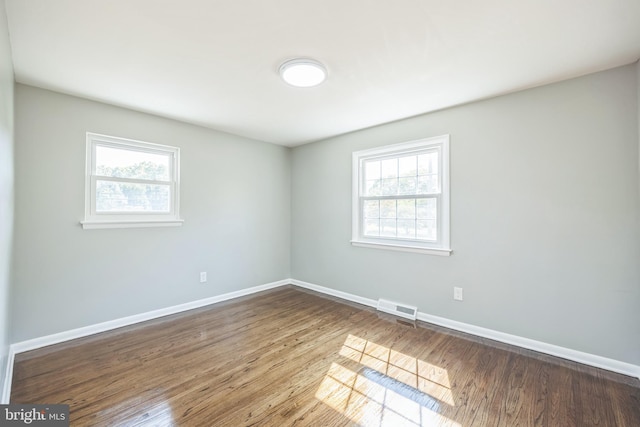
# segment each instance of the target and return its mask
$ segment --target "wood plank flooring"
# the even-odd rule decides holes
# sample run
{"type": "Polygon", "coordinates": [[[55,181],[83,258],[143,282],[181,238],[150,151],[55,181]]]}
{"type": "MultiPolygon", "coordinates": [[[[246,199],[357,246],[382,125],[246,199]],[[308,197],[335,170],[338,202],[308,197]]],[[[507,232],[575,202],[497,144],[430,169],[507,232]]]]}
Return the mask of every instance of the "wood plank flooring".
{"type": "Polygon", "coordinates": [[[364,307],[291,287],[285,287],[18,355],[16,358],[11,403],[69,403],[71,426],[501,426],[640,426],[640,380],[422,323],[407,323],[364,307]]]}

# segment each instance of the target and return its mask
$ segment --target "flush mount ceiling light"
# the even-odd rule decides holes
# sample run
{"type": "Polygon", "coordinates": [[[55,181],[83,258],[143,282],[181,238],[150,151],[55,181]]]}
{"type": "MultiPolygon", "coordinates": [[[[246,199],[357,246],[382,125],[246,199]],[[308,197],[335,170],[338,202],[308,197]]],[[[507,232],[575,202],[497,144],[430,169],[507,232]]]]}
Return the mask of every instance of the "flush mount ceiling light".
{"type": "Polygon", "coordinates": [[[296,58],[285,62],[279,67],[279,72],[283,80],[290,85],[297,87],[312,87],[320,84],[327,78],[327,70],[321,63],[315,60],[306,58],[296,58]]]}

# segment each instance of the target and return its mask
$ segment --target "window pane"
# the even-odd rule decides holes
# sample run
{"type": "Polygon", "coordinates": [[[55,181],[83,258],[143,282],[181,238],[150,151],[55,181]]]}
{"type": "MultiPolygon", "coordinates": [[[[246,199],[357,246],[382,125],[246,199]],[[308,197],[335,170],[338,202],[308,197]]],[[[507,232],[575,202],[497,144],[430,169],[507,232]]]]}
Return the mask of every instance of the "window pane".
{"type": "Polygon", "coordinates": [[[117,212],[166,213],[170,211],[170,185],[154,185],[97,180],[96,185],[96,212],[117,212]]]}
{"type": "Polygon", "coordinates": [[[401,238],[414,239],[416,238],[416,221],[412,219],[398,219],[397,224],[397,236],[401,238]]]}
{"type": "Polygon", "coordinates": [[[96,175],[103,176],[166,181],[170,181],[170,155],[156,154],[138,151],[96,145],[96,175]]]}
{"type": "Polygon", "coordinates": [[[398,179],[398,194],[403,195],[416,194],[416,177],[405,177],[398,179]]]}
{"type": "Polygon", "coordinates": [[[364,223],[364,235],[367,236],[379,236],[379,220],[377,219],[366,219],[364,223]]]}
{"type": "Polygon", "coordinates": [[[380,222],[380,236],[389,237],[396,237],[396,220],[394,219],[381,219],[380,222]]]}
{"type": "Polygon", "coordinates": [[[408,156],[399,158],[399,177],[415,177],[417,174],[417,156],[408,156]]]}
{"type": "Polygon", "coordinates": [[[435,220],[417,220],[416,223],[416,230],[418,239],[435,241],[437,237],[437,233],[436,222],[435,220]]]}
{"type": "Polygon", "coordinates": [[[365,180],[369,181],[370,180],[376,180],[380,179],[380,161],[368,161],[370,162],[365,162],[365,180]]]}
{"type": "Polygon", "coordinates": [[[418,185],[417,194],[431,194],[440,192],[439,188],[438,175],[428,175],[424,176],[418,176],[418,185]]]}
{"type": "Polygon", "coordinates": [[[384,200],[380,201],[380,217],[383,218],[396,218],[396,200],[384,200]]]}
{"type": "Polygon", "coordinates": [[[364,202],[364,217],[367,218],[380,218],[380,214],[379,201],[377,200],[368,200],[364,202]]]}
{"type": "Polygon", "coordinates": [[[377,196],[381,195],[381,187],[382,185],[381,180],[369,180],[365,182],[365,195],[368,196],[377,196]]]}
{"type": "Polygon", "coordinates": [[[393,178],[397,178],[398,174],[398,159],[389,159],[381,161],[382,177],[384,179],[393,178]]]}
{"type": "Polygon", "coordinates": [[[417,199],[417,219],[437,219],[437,199],[433,198],[427,199],[417,199]]]}
{"type": "Polygon", "coordinates": [[[401,199],[397,201],[397,214],[398,218],[415,219],[416,215],[416,199],[401,199]]]}
{"type": "Polygon", "coordinates": [[[390,179],[383,179],[382,182],[381,195],[386,196],[393,195],[397,195],[398,191],[398,180],[397,178],[394,178],[390,179]]]}
{"type": "Polygon", "coordinates": [[[424,154],[418,156],[418,175],[437,174],[438,172],[438,153],[439,152],[435,151],[430,153],[424,154]]]}

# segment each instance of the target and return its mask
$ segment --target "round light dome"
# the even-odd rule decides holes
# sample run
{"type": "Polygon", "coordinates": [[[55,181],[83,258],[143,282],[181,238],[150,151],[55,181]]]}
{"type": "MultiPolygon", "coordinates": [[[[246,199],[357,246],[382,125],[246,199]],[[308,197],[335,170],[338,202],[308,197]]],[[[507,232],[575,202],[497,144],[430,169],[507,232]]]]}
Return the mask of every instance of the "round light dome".
{"type": "Polygon", "coordinates": [[[299,58],[287,61],[280,66],[279,71],[282,78],[286,83],[296,87],[312,87],[320,84],[327,78],[327,70],[322,64],[315,60],[304,58],[299,58]]]}

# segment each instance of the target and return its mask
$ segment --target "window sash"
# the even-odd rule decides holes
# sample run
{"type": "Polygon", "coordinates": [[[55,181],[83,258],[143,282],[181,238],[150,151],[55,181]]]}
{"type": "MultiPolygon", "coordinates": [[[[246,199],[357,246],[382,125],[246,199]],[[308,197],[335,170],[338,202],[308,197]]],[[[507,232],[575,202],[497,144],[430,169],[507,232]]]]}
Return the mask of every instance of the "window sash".
{"type": "Polygon", "coordinates": [[[391,197],[393,196],[367,197],[359,197],[359,236],[364,239],[371,240],[400,241],[420,243],[438,244],[442,239],[442,229],[440,217],[441,217],[442,206],[441,201],[442,199],[440,194],[433,195],[405,196],[391,197]],[[378,201],[391,200],[408,200],[410,199],[421,200],[436,199],[436,219],[431,219],[427,218],[423,219],[418,218],[417,211],[413,218],[399,218],[396,211],[396,218],[388,218],[378,217],[377,220],[407,220],[411,220],[416,221],[416,237],[417,235],[417,221],[435,221],[436,233],[436,239],[430,239],[412,238],[397,236],[397,231],[395,236],[384,236],[380,235],[376,236],[366,234],[365,229],[367,220],[377,218],[365,218],[365,201],[378,200],[378,201]]]}
{"type": "Polygon", "coordinates": [[[118,218],[130,215],[138,218],[142,216],[149,215],[154,217],[171,215],[171,216],[175,215],[175,204],[172,202],[175,194],[176,183],[168,181],[155,181],[136,179],[127,179],[98,176],[91,176],[91,191],[92,195],[91,200],[91,209],[92,215],[97,217],[118,216],[118,218]],[[158,185],[169,186],[169,211],[130,211],[126,210],[110,211],[97,211],[97,205],[98,201],[97,196],[97,181],[104,181],[130,183],[148,185],[158,185]]]}
{"type": "Polygon", "coordinates": [[[443,159],[441,146],[430,147],[411,150],[399,150],[381,155],[362,156],[359,160],[358,171],[358,175],[359,186],[358,193],[360,197],[380,197],[376,196],[367,195],[366,185],[367,181],[366,176],[366,164],[374,161],[399,160],[406,157],[433,154],[437,154],[437,172],[420,175],[418,166],[416,164],[416,175],[400,176],[399,165],[396,176],[391,178],[385,178],[380,174],[379,181],[390,180],[394,179],[399,180],[405,178],[411,178],[415,177],[417,181],[421,177],[436,175],[438,179],[437,189],[434,191],[419,192],[417,188],[415,193],[400,194],[392,195],[385,195],[391,197],[397,197],[409,195],[420,195],[441,194],[443,185],[442,178],[442,173],[443,167],[442,163],[443,159]]]}
{"type": "MultiPolygon", "coordinates": [[[[98,146],[103,147],[136,152],[153,154],[156,155],[168,157],[169,172],[168,170],[169,182],[174,180],[176,164],[176,150],[171,147],[167,147],[166,149],[160,149],[156,148],[139,146],[138,144],[143,144],[151,146],[156,144],[137,142],[135,146],[132,141],[123,140],[123,142],[115,143],[98,140],[92,140],[91,153],[91,161],[90,172],[92,176],[109,177],[108,175],[99,175],[96,170],[97,162],[97,156],[96,149],[98,146]]],[[[145,179],[143,178],[133,178],[136,179],[145,179]]],[[[112,178],[120,178],[118,177],[111,177],[112,178]]],[[[128,179],[123,177],[122,177],[122,179],[128,179]]]]}

